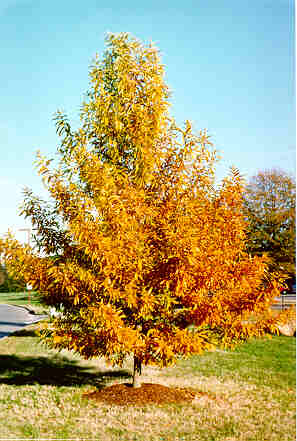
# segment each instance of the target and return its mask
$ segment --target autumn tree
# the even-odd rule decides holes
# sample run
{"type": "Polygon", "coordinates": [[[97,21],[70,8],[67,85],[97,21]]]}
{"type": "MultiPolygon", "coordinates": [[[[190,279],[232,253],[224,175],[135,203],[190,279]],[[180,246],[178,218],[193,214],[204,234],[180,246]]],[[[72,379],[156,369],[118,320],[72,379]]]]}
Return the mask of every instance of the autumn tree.
{"type": "Polygon", "coordinates": [[[177,357],[203,353],[216,343],[232,345],[253,335],[261,335],[274,326],[268,308],[277,291],[277,283],[266,271],[266,257],[250,256],[245,250],[245,221],[242,215],[243,181],[235,168],[217,189],[214,180],[216,155],[205,130],[195,134],[189,121],[180,129],[169,115],[169,94],[157,48],[151,44],[147,46],[126,34],[108,35],[107,49],[102,59],[96,58],[90,71],[90,88],[81,110],[81,125],[75,131],[61,111],[56,116],[56,127],[61,139],[58,149],[59,163],[55,165],[40,154],[38,160],[39,170],[52,201],[47,204],[26,189],[23,213],[32,223],[35,234],[35,246],[22,246],[10,234],[3,242],[5,260],[12,274],[21,274],[49,305],[61,305],[59,311],[43,331],[43,337],[55,347],[76,351],[86,358],[103,356],[115,364],[121,364],[128,354],[134,357],[133,385],[137,385],[142,365],[153,364],[164,366],[174,362],[177,357]],[[251,312],[266,316],[265,321],[250,322],[246,319],[251,312]]]}
{"type": "Polygon", "coordinates": [[[266,252],[270,258],[270,268],[273,270],[282,270],[290,276],[295,275],[295,254],[296,242],[295,238],[296,218],[296,187],[294,178],[284,171],[279,169],[268,170],[260,171],[250,179],[244,194],[244,211],[249,223],[247,238],[248,251],[253,255],[261,255],[266,252]]]}

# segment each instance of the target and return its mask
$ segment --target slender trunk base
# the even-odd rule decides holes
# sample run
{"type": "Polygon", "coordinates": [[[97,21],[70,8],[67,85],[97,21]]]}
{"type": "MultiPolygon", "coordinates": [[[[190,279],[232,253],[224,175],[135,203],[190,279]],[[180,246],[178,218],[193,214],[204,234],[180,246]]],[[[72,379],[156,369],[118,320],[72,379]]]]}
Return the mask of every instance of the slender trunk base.
{"type": "Polygon", "coordinates": [[[141,386],[140,380],[141,372],[141,360],[135,356],[134,357],[133,376],[132,388],[136,388],[141,386]]]}

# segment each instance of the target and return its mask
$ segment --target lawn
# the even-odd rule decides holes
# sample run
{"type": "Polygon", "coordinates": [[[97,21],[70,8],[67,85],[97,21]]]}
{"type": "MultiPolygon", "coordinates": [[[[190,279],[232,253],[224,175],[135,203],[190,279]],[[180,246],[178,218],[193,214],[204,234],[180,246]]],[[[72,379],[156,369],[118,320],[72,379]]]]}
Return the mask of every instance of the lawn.
{"type": "Polygon", "coordinates": [[[42,304],[39,297],[37,293],[33,291],[27,292],[14,292],[4,293],[0,292],[0,304],[7,304],[19,306],[23,306],[35,311],[36,312],[42,312],[49,308],[42,304]]]}
{"type": "Polygon", "coordinates": [[[144,367],[143,382],[159,383],[167,386],[190,387],[209,394],[188,404],[147,405],[138,407],[119,407],[83,399],[83,393],[117,382],[130,382],[131,360],[120,369],[107,366],[102,359],[87,362],[65,351],[59,353],[45,348],[38,340],[35,331],[37,325],[32,325],[18,334],[0,341],[0,428],[1,438],[12,439],[18,438],[29,439],[49,438],[62,439],[130,440],[171,441],[175,440],[232,441],[295,441],[295,337],[274,337],[270,340],[254,340],[228,352],[216,351],[180,362],[174,367],[163,369],[144,367]]]}

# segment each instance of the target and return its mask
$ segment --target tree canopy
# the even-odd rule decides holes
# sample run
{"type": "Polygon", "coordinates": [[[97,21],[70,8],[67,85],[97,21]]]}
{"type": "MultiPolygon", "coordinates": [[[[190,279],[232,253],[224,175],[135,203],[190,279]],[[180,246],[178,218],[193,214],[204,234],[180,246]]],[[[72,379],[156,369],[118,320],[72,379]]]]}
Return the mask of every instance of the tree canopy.
{"type": "Polygon", "coordinates": [[[134,371],[140,373],[142,363],[165,366],[175,361],[177,357],[200,353],[218,343],[232,345],[252,335],[261,335],[274,327],[274,320],[269,314],[269,306],[277,291],[278,283],[267,271],[267,257],[256,256],[252,257],[246,252],[245,233],[246,226],[242,211],[243,180],[235,167],[217,189],[214,184],[216,153],[205,130],[195,133],[189,120],[181,129],[169,115],[169,91],[164,79],[164,68],[160,61],[157,48],[151,44],[146,46],[127,34],[111,34],[106,39],[107,49],[102,59],[96,58],[90,70],[90,89],[81,107],[81,126],[74,131],[62,111],[56,114],[56,127],[61,140],[58,150],[59,163],[54,166],[51,161],[39,155],[38,168],[52,201],[46,204],[27,189],[22,213],[31,220],[35,233],[35,246],[21,246],[11,235],[2,242],[6,263],[13,274],[19,274],[52,305],[60,305],[59,313],[43,331],[43,337],[55,347],[74,350],[86,358],[102,356],[120,365],[128,354],[134,356],[134,371]],[[245,319],[253,312],[261,314],[261,320],[251,322],[245,319]]]}
{"type": "Polygon", "coordinates": [[[18,277],[18,279],[15,279],[9,276],[5,267],[1,265],[0,266],[0,293],[15,292],[21,292],[26,290],[26,286],[22,280],[18,277]]]}
{"type": "Polygon", "coordinates": [[[273,169],[261,171],[251,178],[246,188],[244,199],[244,211],[249,223],[247,239],[248,251],[254,255],[261,255],[266,252],[270,258],[270,269],[286,272],[290,275],[295,275],[295,256],[296,242],[295,238],[296,218],[296,186],[294,178],[284,171],[280,169],[273,169]]]}

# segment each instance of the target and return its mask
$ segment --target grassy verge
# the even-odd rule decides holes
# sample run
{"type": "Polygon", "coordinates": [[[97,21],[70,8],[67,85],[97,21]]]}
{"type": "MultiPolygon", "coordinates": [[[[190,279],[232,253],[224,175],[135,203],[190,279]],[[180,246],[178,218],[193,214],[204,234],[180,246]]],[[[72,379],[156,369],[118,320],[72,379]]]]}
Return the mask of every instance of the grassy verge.
{"type": "Polygon", "coordinates": [[[43,305],[37,293],[33,291],[29,293],[29,295],[27,291],[25,292],[18,292],[0,293],[0,304],[7,304],[26,307],[36,312],[41,313],[47,310],[47,306],[43,305]]]}
{"type": "Polygon", "coordinates": [[[144,368],[143,381],[160,383],[168,386],[189,387],[207,392],[209,396],[188,404],[159,406],[153,405],[134,408],[111,406],[82,399],[82,393],[115,382],[127,382],[132,366],[129,360],[122,369],[111,368],[100,359],[88,363],[65,351],[58,353],[48,350],[38,342],[34,325],[16,335],[0,341],[0,437],[11,439],[20,438],[27,439],[50,438],[71,439],[155,441],[191,440],[214,441],[291,441],[295,440],[295,338],[274,337],[270,340],[254,340],[230,352],[214,352],[179,362],[176,366],[162,370],[150,367],[144,368]]]}

